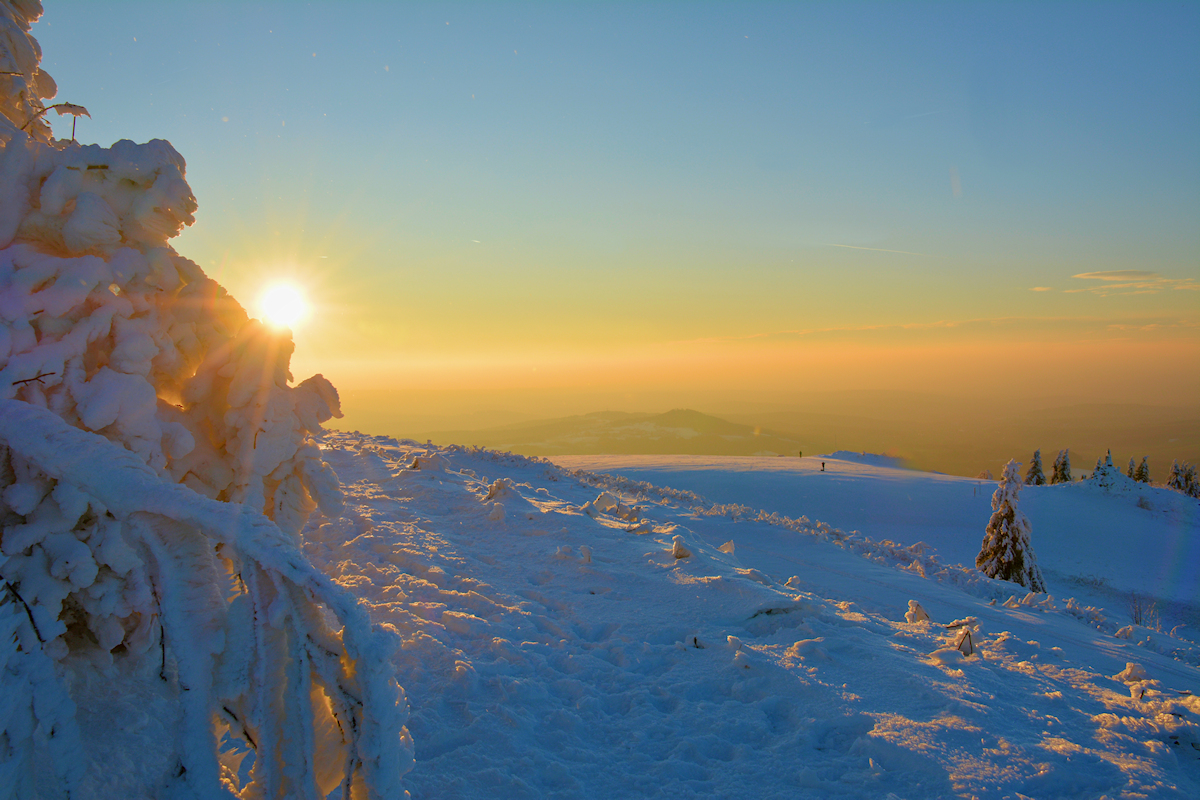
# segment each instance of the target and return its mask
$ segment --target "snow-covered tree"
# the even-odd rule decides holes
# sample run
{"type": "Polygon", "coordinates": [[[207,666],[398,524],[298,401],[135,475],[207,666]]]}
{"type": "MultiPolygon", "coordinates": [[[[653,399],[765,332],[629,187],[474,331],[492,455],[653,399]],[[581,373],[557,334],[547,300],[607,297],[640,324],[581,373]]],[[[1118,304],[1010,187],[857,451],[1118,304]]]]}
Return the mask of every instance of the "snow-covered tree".
{"type": "Polygon", "coordinates": [[[1026,485],[1042,485],[1046,484],[1046,480],[1043,469],[1040,453],[1040,448],[1034,452],[1029,470],[1027,472],[1024,481],[1026,485]]]}
{"type": "Polygon", "coordinates": [[[1176,460],[1172,466],[1167,483],[1167,487],[1191,496],[1200,498],[1200,482],[1197,478],[1196,467],[1186,462],[1181,465],[1176,460]]]}
{"type": "Polygon", "coordinates": [[[1133,477],[1136,481],[1144,483],[1150,483],[1150,474],[1147,456],[1144,456],[1141,462],[1138,466],[1133,477]]]}
{"type": "Polygon", "coordinates": [[[1063,449],[1059,453],[1055,460],[1050,484],[1066,483],[1070,483],[1072,479],[1069,453],[1069,449],[1063,449]]]}
{"type": "Polygon", "coordinates": [[[42,100],[53,98],[57,93],[56,82],[40,68],[41,52],[39,44],[29,33],[32,24],[42,13],[40,0],[4,0],[0,5],[0,114],[18,128],[37,138],[48,139],[52,131],[44,118],[46,108],[42,100]]]}
{"type": "Polygon", "coordinates": [[[975,565],[989,577],[1016,582],[1034,592],[1045,592],[1046,588],[1030,542],[1031,526],[1027,518],[1017,507],[1019,493],[1022,486],[1018,463],[1011,459],[1005,467],[991,504],[993,510],[975,565]]]}
{"type": "Polygon", "coordinates": [[[75,721],[76,703],[66,686],[99,686],[110,679],[167,692],[177,706],[176,765],[160,790],[173,796],[226,796],[224,785],[256,797],[322,797],[342,783],[357,796],[397,796],[411,756],[403,698],[388,667],[395,638],[371,627],[367,614],[346,591],[311,566],[296,545],[309,512],[340,513],[341,489],[313,439],[323,421],[340,414],[337,391],[320,375],[291,386],[291,336],[252,320],[226,291],[168,245],[197,210],[181,157],[166,141],[118,142],[108,149],[55,140],[41,118],[55,83],[39,68],[40,50],[28,31],[42,11],[38,0],[0,0],[0,184],[0,578],[0,717],[0,785],[15,779],[14,796],[86,796],[88,776],[97,771],[75,721]],[[225,732],[257,751],[249,785],[239,788],[236,770],[216,746],[225,732]]]}
{"type": "Polygon", "coordinates": [[[1111,489],[1122,485],[1128,487],[1129,478],[1121,473],[1121,471],[1112,464],[1111,450],[1105,458],[1098,458],[1096,467],[1089,479],[1095,485],[1111,489]]]}
{"type": "Polygon", "coordinates": [[[1129,463],[1127,470],[1127,476],[1131,479],[1136,479],[1136,470],[1135,461],[1134,457],[1131,457],[1129,463]]]}

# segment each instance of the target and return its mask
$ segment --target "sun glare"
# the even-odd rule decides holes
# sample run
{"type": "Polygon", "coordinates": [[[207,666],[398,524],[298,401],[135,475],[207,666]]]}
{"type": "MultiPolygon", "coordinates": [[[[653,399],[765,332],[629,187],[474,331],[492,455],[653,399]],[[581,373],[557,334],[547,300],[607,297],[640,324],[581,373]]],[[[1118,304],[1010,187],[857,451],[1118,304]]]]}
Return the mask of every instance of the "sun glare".
{"type": "Polygon", "coordinates": [[[266,288],[259,299],[259,310],[264,321],[273,326],[292,328],[308,316],[309,306],[303,292],[295,285],[288,283],[277,283],[266,288]]]}

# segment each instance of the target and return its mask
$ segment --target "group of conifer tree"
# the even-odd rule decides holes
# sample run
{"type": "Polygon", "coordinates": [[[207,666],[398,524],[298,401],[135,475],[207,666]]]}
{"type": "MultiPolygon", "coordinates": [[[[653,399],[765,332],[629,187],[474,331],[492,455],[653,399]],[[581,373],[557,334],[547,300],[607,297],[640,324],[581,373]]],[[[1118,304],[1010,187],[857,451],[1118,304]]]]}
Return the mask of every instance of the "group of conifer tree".
{"type": "MultiPolygon", "coordinates": [[[[1064,449],[1059,452],[1054,461],[1052,473],[1048,481],[1044,473],[1039,449],[1034,452],[1030,466],[1024,479],[1025,485],[1039,485],[1065,483],[1070,483],[1072,479],[1069,449],[1064,449]]],[[[1150,483],[1150,473],[1147,456],[1143,456],[1141,463],[1137,464],[1135,458],[1131,457],[1126,473],[1127,477],[1137,482],[1150,483]]],[[[1105,458],[1098,458],[1093,476],[1107,468],[1112,469],[1111,450],[1105,458]]],[[[1173,478],[1179,469],[1177,464],[1172,470],[1173,478]]],[[[1195,469],[1191,469],[1194,482],[1195,469]]]]}
{"type": "MultiPolygon", "coordinates": [[[[1051,476],[1047,479],[1043,469],[1040,449],[1034,452],[1030,466],[1024,478],[1024,485],[1038,485],[1068,483],[1072,481],[1069,449],[1060,450],[1055,459],[1051,476]]],[[[1182,463],[1175,461],[1172,465],[1166,487],[1190,496],[1200,498],[1200,479],[1197,475],[1196,467],[1186,462],[1182,463]]],[[[1125,473],[1128,478],[1136,482],[1150,484],[1151,480],[1147,456],[1143,456],[1139,465],[1135,458],[1131,457],[1125,473]]],[[[1092,477],[1113,469],[1111,450],[1106,457],[1098,458],[1092,477]]]]}
{"type": "MultiPolygon", "coordinates": [[[[1016,582],[1034,592],[1046,592],[1046,586],[1032,549],[1030,540],[1031,526],[1028,519],[1016,506],[1021,485],[1040,485],[1072,482],[1069,450],[1063,449],[1056,457],[1051,478],[1047,481],[1042,465],[1040,451],[1036,450],[1023,482],[1019,473],[1019,463],[1014,460],[1007,464],[992,499],[992,513],[975,565],[989,577],[1016,582]]],[[[1182,467],[1177,460],[1172,467],[1167,487],[1200,499],[1200,484],[1195,467],[1185,462],[1182,467]]],[[[1143,457],[1140,464],[1135,465],[1135,459],[1131,458],[1125,475],[1135,482],[1150,483],[1148,457],[1143,457]]],[[[1103,458],[1098,458],[1093,478],[1120,473],[1113,467],[1111,451],[1103,458]]]]}
{"type": "MultiPolygon", "coordinates": [[[[1071,467],[1069,449],[1060,450],[1054,461],[1052,473],[1048,481],[1043,469],[1040,449],[1034,452],[1031,463],[1024,480],[1025,485],[1038,485],[1068,483],[1072,481],[1071,467]]],[[[1148,477],[1148,466],[1145,471],[1148,477]]]]}
{"type": "Polygon", "coordinates": [[[1183,493],[1192,497],[1200,499],[1200,480],[1198,480],[1196,467],[1186,462],[1181,465],[1177,461],[1173,463],[1167,483],[1167,487],[1183,493]]]}

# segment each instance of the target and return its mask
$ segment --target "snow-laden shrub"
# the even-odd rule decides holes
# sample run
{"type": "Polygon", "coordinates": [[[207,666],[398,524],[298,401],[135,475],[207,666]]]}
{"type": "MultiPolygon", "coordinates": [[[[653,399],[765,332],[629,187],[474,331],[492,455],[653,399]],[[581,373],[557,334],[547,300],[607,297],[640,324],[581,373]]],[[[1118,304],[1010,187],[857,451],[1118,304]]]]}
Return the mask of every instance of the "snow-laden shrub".
{"type": "Polygon", "coordinates": [[[299,532],[314,507],[333,515],[341,509],[340,486],[312,438],[324,420],[341,415],[336,390],[320,375],[291,386],[291,335],[252,320],[232,297],[166,242],[192,221],[197,206],[185,178],[185,160],[166,142],[118,142],[109,149],[53,140],[39,116],[54,84],[39,68],[40,50],[27,31],[42,10],[37,0],[0,0],[0,73],[0,103],[0,578],[0,686],[4,699],[0,737],[0,796],[57,796],[85,780],[73,703],[61,679],[69,669],[113,670],[170,685],[181,708],[176,764],[161,786],[203,797],[234,791],[249,797],[322,797],[343,781],[353,796],[397,796],[400,777],[411,761],[402,695],[387,672],[392,637],[374,630],[351,596],[309,566],[297,547],[299,532]],[[227,732],[257,752],[249,786],[238,786],[235,763],[222,763],[217,740],[227,732]]]}
{"type": "Polygon", "coordinates": [[[1114,466],[1110,450],[1106,457],[1097,459],[1097,464],[1092,474],[1088,479],[1093,485],[1111,490],[1115,489],[1128,490],[1134,482],[1131,478],[1122,473],[1120,469],[1114,466]]]}

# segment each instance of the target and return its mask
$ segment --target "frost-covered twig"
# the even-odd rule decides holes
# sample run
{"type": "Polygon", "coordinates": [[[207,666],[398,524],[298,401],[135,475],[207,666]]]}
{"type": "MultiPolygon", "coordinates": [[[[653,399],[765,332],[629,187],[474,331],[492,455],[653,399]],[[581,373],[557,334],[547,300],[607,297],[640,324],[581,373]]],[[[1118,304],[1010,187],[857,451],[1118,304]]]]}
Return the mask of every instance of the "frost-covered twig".
{"type": "Polygon", "coordinates": [[[24,610],[36,637],[40,643],[45,643],[35,621],[31,610],[29,606],[16,589],[8,581],[4,581],[4,585],[8,592],[20,603],[24,610]]]}
{"type": "Polygon", "coordinates": [[[90,116],[86,108],[80,105],[65,102],[43,107],[30,117],[20,128],[23,132],[31,124],[39,119],[51,110],[56,110],[60,116],[70,114],[76,118],[79,116],[90,116]]]}

